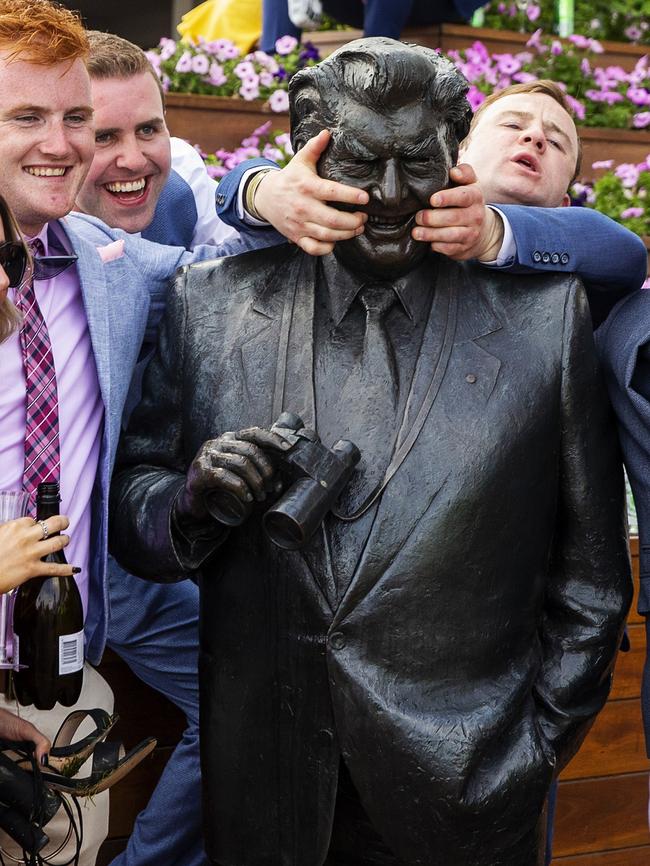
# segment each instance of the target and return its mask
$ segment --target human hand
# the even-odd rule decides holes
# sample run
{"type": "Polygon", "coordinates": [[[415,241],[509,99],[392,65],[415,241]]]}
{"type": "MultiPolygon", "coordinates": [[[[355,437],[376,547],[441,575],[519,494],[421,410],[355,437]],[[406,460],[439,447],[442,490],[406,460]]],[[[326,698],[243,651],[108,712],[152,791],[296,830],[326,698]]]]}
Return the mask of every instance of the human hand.
{"type": "Polygon", "coordinates": [[[16,741],[28,741],[34,743],[35,747],[35,754],[39,763],[42,763],[43,756],[47,755],[51,747],[49,739],[42,734],[34,725],[25,719],[21,718],[10,711],[0,707],[0,737],[7,740],[16,741]]]}
{"type": "Polygon", "coordinates": [[[207,496],[220,493],[232,496],[241,507],[241,512],[246,513],[255,501],[264,501],[268,492],[280,492],[282,483],[275,476],[275,466],[266,451],[287,451],[292,445],[276,433],[259,427],[252,427],[236,432],[226,432],[216,439],[206,441],[199,449],[188,470],[185,486],[175,503],[175,514],[181,521],[204,522],[210,517],[205,501],[207,496]]]}
{"type": "Polygon", "coordinates": [[[503,240],[503,223],[497,212],[486,206],[482,191],[472,168],[465,163],[451,169],[450,178],[456,185],[437,192],[431,197],[432,209],[419,211],[416,216],[416,226],[412,231],[414,239],[430,243],[433,251],[443,254],[455,260],[478,259],[482,261],[492,261],[496,259],[503,240]]]}
{"type": "Polygon", "coordinates": [[[323,130],[304,145],[285,168],[279,171],[269,171],[261,181],[255,195],[255,208],[260,216],[282,234],[311,255],[323,255],[331,252],[336,242],[349,239],[362,233],[367,217],[366,213],[340,210],[330,204],[336,202],[353,206],[365,206],[368,202],[368,194],[360,189],[320,178],[317,173],[317,163],[330,141],[330,132],[323,130]]]}
{"type": "Polygon", "coordinates": [[[14,519],[0,525],[0,549],[2,553],[2,561],[0,565],[0,592],[5,593],[34,577],[45,576],[64,576],[78,573],[79,569],[67,564],[43,563],[41,558],[53,552],[61,550],[68,545],[70,538],[66,535],[53,535],[69,527],[68,517],[61,515],[55,515],[44,521],[50,537],[44,539],[42,526],[29,517],[14,519]]]}

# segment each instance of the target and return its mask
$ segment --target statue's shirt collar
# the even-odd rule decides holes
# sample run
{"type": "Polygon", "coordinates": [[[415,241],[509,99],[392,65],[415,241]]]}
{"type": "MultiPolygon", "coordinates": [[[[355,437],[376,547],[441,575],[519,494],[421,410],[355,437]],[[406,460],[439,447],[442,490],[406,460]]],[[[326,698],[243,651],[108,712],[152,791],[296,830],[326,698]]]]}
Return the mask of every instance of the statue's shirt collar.
{"type": "MultiPolygon", "coordinates": [[[[338,326],[347,314],[361,288],[369,283],[377,283],[377,279],[366,279],[344,267],[332,253],[320,259],[321,272],[331,319],[334,325],[338,326]]],[[[423,283],[423,274],[429,270],[425,265],[396,280],[385,282],[392,285],[404,311],[412,322],[417,322],[430,305],[430,295],[423,288],[430,289],[432,285],[431,279],[423,283]]]]}

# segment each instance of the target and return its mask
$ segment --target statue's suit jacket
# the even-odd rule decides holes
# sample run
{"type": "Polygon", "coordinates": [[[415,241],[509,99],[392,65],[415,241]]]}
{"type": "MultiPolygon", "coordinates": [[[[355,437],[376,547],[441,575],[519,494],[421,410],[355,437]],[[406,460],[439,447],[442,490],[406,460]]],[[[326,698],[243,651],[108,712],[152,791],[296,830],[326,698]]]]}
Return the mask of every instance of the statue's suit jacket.
{"type": "MultiPolygon", "coordinates": [[[[650,358],[648,354],[650,343],[650,291],[643,289],[623,300],[597,332],[597,344],[601,356],[611,400],[618,419],[620,440],[637,513],[639,538],[640,587],[637,611],[646,619],[647,645],[650,649],[650,358]]],[[[647,752],[650,756],[650,664],[645,663],[642,687],[642,702],[647,752]]]]}
{"type": "Polygon", "coordinates": [[[173,579],[197,570],[201,588],[202,747],[206,841],[209,857],[223,866],[319,866],[326,858],[341,754],[346,761],[365,808],[387,843],[404,863],[453,866],[530,866],[537,861],[535,830],[552,774],[573,754],[608,694],[611,668],[631,595],[619,460],[613,427],[596,366],[589,317],[581,289],[573,277],[528,277],[526,281],[441,259],[413,391],[415,404],[437,376],[440,388],[412,449],[382,495],[370,533],[339,607],[330,600],[327,563],[317,562],[323,539],[317,536],[305,552],[282,552],[264,537],[258,513],[229,534],[215,525],[189,537],[172,528],[171,503],[184,484],[184,472],[202,443],[224,431],[271,424],[279,408],[296,411],[313,423],[313,298],[319,282],[317,262],[294,248],[280,247],[184,269],[171,292],[157,356],[149,367],[144,396],[123,441],[111,504],[113,549],[125,566],[145,577],[173,579]]]}

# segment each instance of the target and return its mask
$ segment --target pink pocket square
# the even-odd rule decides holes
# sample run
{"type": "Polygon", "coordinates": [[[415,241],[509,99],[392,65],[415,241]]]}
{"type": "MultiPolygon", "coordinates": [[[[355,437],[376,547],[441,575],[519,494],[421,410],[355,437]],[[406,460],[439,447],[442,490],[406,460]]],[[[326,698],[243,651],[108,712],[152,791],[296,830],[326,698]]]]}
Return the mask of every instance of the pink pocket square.
{"type": "Polygon", "coordinates": [[[123,257],[124,253],[124,239],[119,239],[104,246],[96,247],[103,264],[117,259],[123,257]]]}

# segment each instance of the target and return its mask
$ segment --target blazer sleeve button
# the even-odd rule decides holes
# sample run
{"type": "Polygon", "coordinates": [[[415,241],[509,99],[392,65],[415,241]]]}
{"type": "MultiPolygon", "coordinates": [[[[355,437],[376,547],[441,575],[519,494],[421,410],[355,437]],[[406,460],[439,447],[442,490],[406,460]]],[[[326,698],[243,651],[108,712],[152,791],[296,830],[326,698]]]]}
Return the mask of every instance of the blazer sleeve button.
{"type": "Polygon", "coordinates": [[[538,251],[534,251],[532,255],[532,258],[535,263],[537,263],[541,262],[542,257],[540,252],[538,251]]]}

